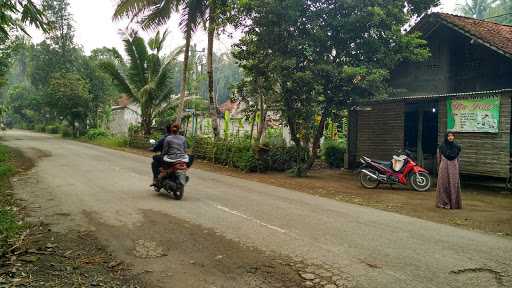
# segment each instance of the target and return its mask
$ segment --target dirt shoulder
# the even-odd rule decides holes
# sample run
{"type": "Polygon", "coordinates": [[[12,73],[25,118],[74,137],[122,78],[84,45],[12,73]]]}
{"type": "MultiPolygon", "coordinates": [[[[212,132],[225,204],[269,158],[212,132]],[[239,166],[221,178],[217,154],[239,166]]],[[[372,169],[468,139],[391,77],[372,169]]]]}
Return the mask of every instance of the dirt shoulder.
{"type": "Polygon", "coordinates": [[[435,208],[435,191],[421,193],[399,188],[392,189],[386,186],[373,190],[363,189],[357,181],[357,177],[350,172],[345,172],[325,169],[312,171],[308,177],[304,178],[292,177],[285,173],[268,173],[262,174],[241,172],[235,169],[228,168],[201,161],[196,161],[194,168],[213,172],[294,190],[318,196],[401,214],[435,222],[512,237],[512,195],[488,191],[472,187],[464,187],[462,196],[464,209],[460,210],[444,210],[435,208]]]}
{"type": "MultiPolygon", "coordinates": [[[[26,220],[30,213],[22,200],[16,199],[8,180],[0,191],[3,206],[15,210],[19,222],[23,223],[17,237],[8,242],[0,259],[0,287],[139,287],[143,287],[144,283],[139,276],[132,273],[128,265],[114,258],[110,252],[98,241],[94,234],[84,231],[68,231],[64,233],[54,232],[44,219],[34,222],[27,222],[26,220]]],[[[47,155],[40,151],[29,151],[29,157],[17,150],[11,150],[10,157],[10,163],[16,168],[16,178],[34,168],[34,161],[47,155]]]]}

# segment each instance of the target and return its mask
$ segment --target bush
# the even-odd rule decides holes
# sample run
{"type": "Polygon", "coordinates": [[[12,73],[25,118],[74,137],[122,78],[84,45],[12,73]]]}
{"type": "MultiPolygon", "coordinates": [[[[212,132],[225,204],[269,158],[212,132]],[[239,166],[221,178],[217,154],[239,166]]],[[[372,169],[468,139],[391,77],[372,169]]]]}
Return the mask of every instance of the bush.
{"type": "Polygon", "coordinates": [[[61,135],[65,138],[72,138],[74,136],[73,133],[72,128],[67,126],[63,126],[61,129],[61,135]]]}
{"type": "Polygon", "coordinates": [[[89,129],[86,134],[86,138],[90,140],[94,140],[100,138],[109,137],[110,135],[110,133],[100,128],[92,128],[94,129],[89,129]]]}
{"type": "Polygon", "coordinates": [[[129,147],[129,140],[127,137],[119,136],[109,136],[105,137],[99,137],[91,141],[95,144],[107,147],[114,148],[120,148],[129,147]]]}
{"type": "Polygon", "coordinates": [[[34,126],[34,130],[37,132],[45,133],[46,132],[46,128],[45,125],[41,124],[36,125],[34,126]]]}
{"type": "Polygon", "coordinates": [[[256,147],[251,146],[249,137],[243,138],[220,139],[216,141],[209,137],[196,137],[191,139],[193,153],[197,159],[207,160],[214,163],[239,169],[246,172],[284,171],[294,168],[296,156],[294,147],[287,147],[284,142],[280,143],[276,142],[273,144],[267,144],[256,147]]]}
{"type": "Polygon", "coordinates": [[[49,134],[59,134],[60,132],[60,127],[56,125],[50,125],[46,127],[45,132],[49,134]]]}
{"type": "Polygon", "coordinates": [[[9,155],[9,151],[7,147],[2,145],[0,145],[0,178],[5,177],[12,175],[15,171],[14,167],[9,163],[8,164],[9,155]]]}
{"type": "Polygon", "coordinates": [[[344,144],[343,146],[343,144],[331,141],[327,141],[329,142],[325,142],[322,148],[323,156],[324,161],[332,168],[342,168],[344,163],[344,157],[346,149],[344,144]]]}

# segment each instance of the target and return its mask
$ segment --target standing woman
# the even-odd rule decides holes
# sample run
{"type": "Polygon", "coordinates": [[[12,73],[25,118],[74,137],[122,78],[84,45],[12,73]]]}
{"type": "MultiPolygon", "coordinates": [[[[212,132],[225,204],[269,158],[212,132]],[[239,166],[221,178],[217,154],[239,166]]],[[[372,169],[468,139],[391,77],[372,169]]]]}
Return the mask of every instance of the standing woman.
{"type": "Polygon", "coordinates": [[[438,161],[439,165],[437,187],[437,208],[454,209],[462,209],[461,190],[460,184],[459,161],[459,156],[461,152],[461,146],[455,142],[455,137],[454,133],[448,132],[445,136],[444,142],[439,146],[438,161]]]}

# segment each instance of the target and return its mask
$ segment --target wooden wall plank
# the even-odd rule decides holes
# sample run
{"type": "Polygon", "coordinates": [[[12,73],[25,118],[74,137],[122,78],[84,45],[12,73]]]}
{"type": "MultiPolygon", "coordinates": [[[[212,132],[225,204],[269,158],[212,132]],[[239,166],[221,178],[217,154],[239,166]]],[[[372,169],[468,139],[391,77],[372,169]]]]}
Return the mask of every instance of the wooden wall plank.
{"type": "Polygon", "coordinates": [[[350,152],[356,156],[352,158],[358,159],[363,155],[371,158],[383,160],[390,160],[395,151],[403,149],[404,137],[404,119],[405,115],[404,104],[398,103],[390,103],[386,104],[380,104],[372,105],[373,111],[358,111],[357,127],[357,151],[350,152]]]}
{"type": "MultiPolygon", "coordinates": [[[[456,133],[457,142],[461,144],[463,150],[461,156],[461,173],[508,178],[510,171],[510,145],[511,105],[511,93],[505,93],[501,95],[500,122],[499,128],[500,132],[496,134],[488,133],[456,133]]],[[[446,100],[442,99],[439,104],[439,144],[441,144],[447,129],[447,113],[446,100]]]]}

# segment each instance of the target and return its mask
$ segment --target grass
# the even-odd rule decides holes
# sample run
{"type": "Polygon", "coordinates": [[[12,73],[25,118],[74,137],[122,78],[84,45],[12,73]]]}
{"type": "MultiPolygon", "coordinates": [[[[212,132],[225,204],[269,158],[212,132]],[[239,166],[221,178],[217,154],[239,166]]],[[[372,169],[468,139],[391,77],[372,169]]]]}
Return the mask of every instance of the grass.
{"type": "Polygon", "coordinates": [[[14,207],[13,208],[14,202],[13,195],[8,193],[9,187],[9,177],[13,175],[15,171],[15,169],[11,162],[12,160],[12,154],[7,146],[0,144],[0,221],[0,256],[3,254],[9,242],[18,236],[23,227],[22,223],[19,222],[14,207]]]}
{"type": "Polygon", "coordinates": [[[115,136],[107,136],[103,137],[99,137],[94,139],[91,139],[83,138],[83,141],[93,144],[102,146],[110,148],[124,148],[128,147],[129,142],[127,137],[115,136]]]}

